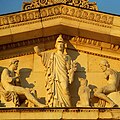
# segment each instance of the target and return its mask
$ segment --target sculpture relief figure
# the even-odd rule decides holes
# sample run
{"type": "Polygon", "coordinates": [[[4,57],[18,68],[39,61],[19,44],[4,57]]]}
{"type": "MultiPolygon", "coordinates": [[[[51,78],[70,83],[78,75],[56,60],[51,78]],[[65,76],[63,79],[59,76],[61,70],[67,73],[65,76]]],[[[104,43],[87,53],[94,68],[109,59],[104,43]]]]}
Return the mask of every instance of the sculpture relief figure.
{"type": "Polygon", "coordinates": [[[90,93],[90,88],[88,86],[88,81],[86,79],[80,78],[80,86],[81,84],[79,91],[80,97],[80,101],[77,102],[77,107],[89,107],[90,93]]]}
{"type": "Polygon", "coordinates": [[[41,52],[37,45],[34,49],[37,54],[38,55],[42,57],[42,62],[46,69],[46,73],[45,76],[46,80],[46,84],[45,86],[47,91],[46,100],[46,104],[50,107],[70,107],[71,105],[70,98],[69,87],[69,83],[72,83],[73,79],[74,73],[76,70],[76,62],[73,62],[70,57],[69,55],[64,54],[64,52],[65,44],[63,39],[61,35],[60,34],[56,41],[55,48],[57,49],[56,52],[49,53],[45,52],[41,52]]]}
{"type": "MultiPolygon", "coordinates": [[[[18,66],[19,60],[13,59],[11,62],[11,63],[8,68],[5,68],[2,73],[1,76],[1,82],[2,86],[7,93],[12,94],[10,93],[17,95],[25,95],[25,96],[27,99],[28,100],[34,104],[38,107],[44,107],[46,106],[42,104],[37,101],[32,95],[29,90],[22,87],[20,87],[18,83],[19,83],[19,76],[20,78],[19,73],[18,75],[15,71],[17,70],[18,66]]],[[[13,96],[15,95],[10,95],[13,96]]]]}
{"type": "Polygon", "coordinates": [[[117,105],[108,97],[106,96],[109,94],[116,91],[118,86],[118,82],[119,82],[117,78],[117,74],[114,70],[110,68],[110,65],[107,60],[103,60],[100,62],[100,66],[103,72],[104,72],[105,78],[107,81],[107,85],[97,89],[94,94],[94,95],[102,100],[104,100],[104,101],[109,103],[111,107],[117,107],[117,105]]]}

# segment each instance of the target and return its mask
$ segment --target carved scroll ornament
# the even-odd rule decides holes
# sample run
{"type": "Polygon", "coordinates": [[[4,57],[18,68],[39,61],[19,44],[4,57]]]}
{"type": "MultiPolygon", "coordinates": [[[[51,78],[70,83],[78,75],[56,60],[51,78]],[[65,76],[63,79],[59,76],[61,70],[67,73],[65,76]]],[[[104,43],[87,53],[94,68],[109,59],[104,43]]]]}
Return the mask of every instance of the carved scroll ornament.
{"type": "Polygon", "coordinates": [[[35,8],[42,7],[55,4],[62,3],[75,6],[88,9],[97,10],[98,10],[98,6],[97,8],[96,2],[89,2],[89,0],[31,0],[31,2],[23,2],[22,10],[23,8],[23,10],[27,10],[35,8]]]}

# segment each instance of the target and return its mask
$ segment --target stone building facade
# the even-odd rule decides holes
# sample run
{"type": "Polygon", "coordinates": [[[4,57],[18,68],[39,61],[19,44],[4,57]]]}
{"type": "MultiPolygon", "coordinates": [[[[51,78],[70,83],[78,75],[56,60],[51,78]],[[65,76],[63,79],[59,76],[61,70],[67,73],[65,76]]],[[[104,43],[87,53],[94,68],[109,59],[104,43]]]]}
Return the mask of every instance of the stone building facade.
{"type": "MultiPolygon", "coordinates": [[[[71,100],[72,106],[63,108],[6,108],[5,106],[0,108],[0,119],[49,119],[47,118],[54,119],[120,119],[120,112],[119,108],[100,108],[96,107],[98,103],[94,97],[94,88],[98,88],[107,84],[102,71],[99,66],[100,60],[106,59],[110,64],[111,68],[117,71],[119,76],[120,69],[119,64],[120,66],[120,16],[110,14],[80,7],[76,5],[72,4],[73,5],[64,3],[57,3],[53,5],[44,6],[40,6],[33,9],[25,10],[20,12],[12,13],[0,16],[0,73],[2,73],[3,69],[9,66],[10,61],[13,59],[18,59],[19,61],[18,71],[19,71],[21,83],[22,87],[27,88],[34,88],[37,92],[37,98],[39,102],[45,104],[46,91],[45,86],[45,68],[42,63],[41,59],[34,51],[34,46],[38,45],[41,50],[48,52],[52,52],[56,51],[55,46],[55,42],[59,35],[61,34],[66,44],[67,43],[65,52],[71,56],[71,58],[77,62],[77,69],[75,72],[74,81],[69,87],[70,92],[71,96],[71,100]],[[77,103],[80,99],[80,78],[87,79],[88,81],[88,86],[90,89],[90,107],[76,107],[77,103]]],[[[116,102],[120,105],[119,98],[118,100],[119,95],[113,96],[116,102]]],[[[23,9],[27,8],[27,4],[24,3],[23,9]]],[[[120,87],[119,85],[118,92],[119,92],[120,87]]],[[[3,104],[1,101],[1,107],[3,104]]]]}

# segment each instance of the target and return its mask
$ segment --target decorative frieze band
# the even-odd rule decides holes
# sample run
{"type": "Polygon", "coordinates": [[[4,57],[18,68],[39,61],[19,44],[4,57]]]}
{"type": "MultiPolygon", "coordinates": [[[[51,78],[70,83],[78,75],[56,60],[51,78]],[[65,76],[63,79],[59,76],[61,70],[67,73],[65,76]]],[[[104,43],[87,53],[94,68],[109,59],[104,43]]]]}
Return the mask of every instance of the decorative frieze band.
{"type": "MultiPolygon", "coordinates": [[[[107,50],[108,51],[120,53],[120,45],[114,45],[112,44],[99,41],[87,38],[79,37],[73,37],[70,41],[73,45],[80,46],[78,45],[82,46],[91,47],[97,49],[95,48],[102,50],[107,50]],[[104,45],[105,43],[105,47],[104,45]]],[[[116,60],[120,60],[120,58],[119,57],[115,57],[108,55],[101,54],[97,53],[92,53],[94,52],[82,50],[77,48],[78,51],[81,52],[88,54],[102,57],[116,60]]]]}
{"type": "Polygon", "coordinates": [[[53,41],[54,39],[54,42],[57,37],[57,34],[56,36],[52,36],[44,38],[44,37],[33,39],[23,41],[12,43],[1,45],[0,46],[0,51],[2,51],[16,48],[21,47],[32,45],[38,44],[41,43],[45,42],[44,43],[46,42],[53,41]]]}
{"type": "Polygon", "coordinates": [[[88,46],[96,48],[96,47],[102,50],[103,49],[109,49],[113,51],[120,52],[120,45],[110,44],[112,43],[107,43],[100,41],[99,41],[92,39],[81,37],[74,37],[69,41],[72,43],[77,45],[81,45],[88,46]]]}
{"type": "Polygon", "coordinates": [[[9,15],[0,16],[0,26],[12,24],[23,22],[34,20],[40,18],[40,14],[38,9],[35,9],[37,10],[22,12],[18,13],[9,15]]]}
{"type": "MultiPolygon", "coordinates": [[[[0,26],[8,25],[9,26],[11,24],[21,23],[34,20],[38,19],[43,20],[45,20],[42,18],[46,18],[52,16],[50,17],[58,15],[64,15],[71,16],[80,20],[83,20],[80,22],[84,22],[84,20],[89,20],[89,21],[97,23],[98,24],[93,24],[96,25],[102,23],[104,23],[106,25],[112,25],[113,23],[113,16],[111,15],[106,14],[92,11],[85,10],[80,8],[70,6],[61,4],[62,5],[58,5],[46,7],[44,8],[31,10],[23,12],[12,14],[8,15],[0,16],[0,26]]],[[[5,30],[5,27],[4,28],[5,30]]]]}
{"type": "Polygon", "coordinates": [[[94,47],[101,47],[101,43],[103,43],[101,41],[97,41],[92,39],[81,37],[74,37],[69,41],[72,43],[78,45],[85,45],[89,46],[87,45],[94,47]]]}
{"type": "MultiPolygon", "coordinates": [[[[66,35],[63,35],[63,37],[65,41],[69,41],[72,45],[79,46],[91,47],[96,49],[103,50],[107,50],[113,52],[120,53],[120,45],[114,45],[114,44],[106,43],[99,41],[88,38],[80,37],[74,37],[66,35]],[[106,46],[107,44],[108,44],[107,49],[106,46]],[[105,44],[105,46],[102,45],[105,44]],[[109,45],[109,49],[108,47],[109,45]]],[[[18,49],[24,47],[22,48],[29,46],[34,46],[39,44],[43,44],[45,45],[51,42],[55,42],[56,39],[58,35],[52,35],[54,36],[44,37],[33,39],[27,40],[14,43],[4,44],[5,45],[0,45],[0,52],[2,53],[4,51],[9,51],[11,49],[13,50],[17,48],[18,49]]],[[[116,60],[120,60],[120,58],[111,56],[110,55],[106,55],[92,52],[90,51],[82,50],[77,47],[77,48],[73,49],[87,54],[88,54],[102,57],[116,60]]],[[[33,50],[29,50],[29,53],[28,51],[24,51],[21,53],[20,53],[13,55],[9,55],[3,56],[5,57],[0,56],[0,60],[1,60],[9,58],[21,56],[26,55],[32,54],[34,53],[33,50]]],[[[49,48],[47,47],[46,49],[45,46],[43,46],[44,48],[40,48],[45,50],[54,49],[54,46],[50,46],[49,48]]],[[[69,45],[67,49],[71,49],[73,48],[69,48],[69,45]]]]}

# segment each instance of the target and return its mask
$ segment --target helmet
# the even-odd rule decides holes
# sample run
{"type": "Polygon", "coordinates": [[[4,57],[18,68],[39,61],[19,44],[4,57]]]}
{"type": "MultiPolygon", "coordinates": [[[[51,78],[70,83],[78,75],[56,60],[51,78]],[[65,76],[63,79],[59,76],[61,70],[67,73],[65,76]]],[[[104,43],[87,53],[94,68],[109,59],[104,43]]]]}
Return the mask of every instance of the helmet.
{"type": "Polygon", "coordinates": [[[60,34],[56,41],[56,43],[60,42],[64,43],[64,41],[61,34],[60,34]]]}

